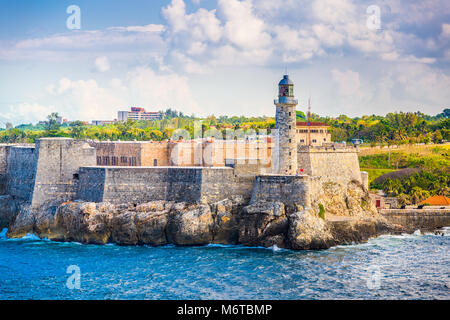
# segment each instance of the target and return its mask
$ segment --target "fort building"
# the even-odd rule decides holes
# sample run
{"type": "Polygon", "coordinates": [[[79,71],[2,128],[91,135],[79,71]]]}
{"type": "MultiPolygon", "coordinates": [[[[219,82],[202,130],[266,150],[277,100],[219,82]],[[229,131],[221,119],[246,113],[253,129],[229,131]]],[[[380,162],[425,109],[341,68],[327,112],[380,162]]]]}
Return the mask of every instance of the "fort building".
{"type": "Polygon", "coordinates": [[[317,122],[296,122],[296,132],[297,144],[302,145],[307,145],[310,138],[310,145],[315,146],[320,146],[332,143],[331,138],[331,134],[329,130],[330,126],[328,124],[317,122]]]}
{"type": "Polygon", "coordinates": [[[279,94],[276,104],[276,131],[271,139],[251,140],[224,140],[209,138],[183,141],[145,142],[121,142],[78,141],[68,138],[41,138],[33,145],[0,145],[0,193],[7,194],[20,201],[27,203],[33,208],[75,200],[120,203],[126,202],[139,203],[157,200],[192,202],[208,202],[232,199],[244,204],[254,199],[266,200],[275,199],[310,207],[313,198],[321,195],[321,184],[334,183],[345,185],[352,181],[367,185],[367,176],[360,172],[356,148],[327,143],[319,144],[319,138],[328,139],[325,125],[312,124],[310,128],[319,128],[316,144],[306,145],[298,141],[298,130],[295,108],[298,102],[294,98],[293,83],[286,74],[279,84],[279,94]]]}

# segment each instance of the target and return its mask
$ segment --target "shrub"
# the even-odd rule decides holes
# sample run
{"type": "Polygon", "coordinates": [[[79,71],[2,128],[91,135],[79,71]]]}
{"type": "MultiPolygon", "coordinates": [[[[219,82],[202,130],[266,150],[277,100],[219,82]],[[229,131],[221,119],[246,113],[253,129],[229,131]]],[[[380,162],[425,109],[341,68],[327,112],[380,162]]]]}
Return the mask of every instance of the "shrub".
{"type": "Polygon", "coordinates": [[[325,220],[325,210],[324,206],[320,203],[319,206],[319,217],[325,220]]]}

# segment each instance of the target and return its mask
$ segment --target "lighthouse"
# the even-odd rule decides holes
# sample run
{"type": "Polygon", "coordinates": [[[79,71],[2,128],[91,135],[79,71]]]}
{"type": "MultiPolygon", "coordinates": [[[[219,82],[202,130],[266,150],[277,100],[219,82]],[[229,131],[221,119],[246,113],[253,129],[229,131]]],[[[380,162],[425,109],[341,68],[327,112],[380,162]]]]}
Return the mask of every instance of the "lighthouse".
{"type": "Polygon", "coordinates": [[[284,75],[282,80],[279,83],[279,91],[278,98],[274,102],[276,106],[276,129],[275,146],[274,173],[285,175],[294,175],[297,171],[297,152],[296,129],[296,107],[298,102],[294,97],[294,83],[290,80],[288,75],[284,75]]]}

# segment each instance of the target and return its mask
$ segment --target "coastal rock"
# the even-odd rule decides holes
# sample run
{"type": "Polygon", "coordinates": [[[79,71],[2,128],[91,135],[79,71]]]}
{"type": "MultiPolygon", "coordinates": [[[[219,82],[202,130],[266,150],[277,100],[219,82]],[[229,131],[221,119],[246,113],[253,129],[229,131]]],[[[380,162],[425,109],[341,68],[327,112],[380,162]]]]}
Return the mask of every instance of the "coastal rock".
{"type": "Polygon", "coordinates": [[[98,208],[104,204],[68,202],[59,207],[55,216],[55,220],[50,233],[47,237],[52,240],[65,241],[74,241],[83,243],[104,244],[108,242],[110,233],[108,223],[111,218],[112,214],[98,211],[98,208]]]}
{"type": "Polygon", "coordinates": [[[4,228],[9,228],[16,218],[17,214],[18,216],[19,207],[16,201],[14,201],[12,197],[8,195],[1,195],[0,198],[0,231],[4,228]]]}
{"type": "Polygon", "coordinates": [[[211,205],[212,210],[215,216],[214,221],[214,237],[213,242],[217,244],[237,244],[238,240],[238,227],[237,216],[233,212],[233,203],[230,199],[227,199],[211,205]]]}
{"type": "Polygon", "coordinates": [[[339,216],[353,216],[358,217],[375,216],[379,215],[370,198],[368,191],[364,189],[363,185],[357,181],[351,181],[346,184],[337,183],[337,182],[328,181],[322,183],[320,192],[313,194],[313,207],[317,208],[319,204],[322,204],[328,213],[339,216]]]}
{"type": "Polygon", "coordinates": [[[322,249],[326,249],[333,245],[335,241],[332,234],[325,221],[321,218],[312,210],[303,210],[303,211],[294,213],[289,216],[289,222],[288,239],[290,248],[297,250],[322,249]]]}
{"type": "Polygon", "coordinates": [[[138,244],[138,240],[137,229],[134,220],[136,212],[126,212],[116,216],[111,219],[111,241],[117,244],[122,245],[134,245],[138,244]]]}
{"type": "Polygon", "coordinates": [[[379,218],[351,219],[339,221],[329,221],[328,224],[330,231],[338,244],[347,244],[358,243],[366,241],[370,238],[381,234],[385,234],[395,230],[395,226],[391,225],[383,218],[379,217],[379,218]]]}
{"type": "Polygon", "coordinates": [[[239,218],[239,243],[250,246],[260,246],[269,247],[275,245],[279,247],[287,247],[284,240],[288,227],[288,220],[286,216],[284,203],[279,202],[258,202],[243,208],[239,218]]]}
{"type": "Polygon", "coordinates": [[[31,210],[30,206],[24,205],[18,209],[18,213],[14,221],[10,226],[7,233],[7,238],[20,238],[25,236],[34,232],[35,220],[35,213],[31,210]]]}
{"type": "Polygon", "coordinates": [[[167,226],[168,220],[168,211],[161,211],[159,212],[153,212],[137,213],[135,217],[134,223],[135,223],[138,241],[139,244],[146,244],[154,246],[164,245],[167,244],[166,232],[165,231],[167,226]]]}
{"type": "Polygon", "coordinates": [[[167,237],[170,243],[178,245],[202,245],[211,243],[213,238],[214,219],[211,211],[209,205],[195,205],[191,207],[183,208],[183,206],[176,204],[173,208],[169,215],[169,219],[167,227],[167,237]]]}

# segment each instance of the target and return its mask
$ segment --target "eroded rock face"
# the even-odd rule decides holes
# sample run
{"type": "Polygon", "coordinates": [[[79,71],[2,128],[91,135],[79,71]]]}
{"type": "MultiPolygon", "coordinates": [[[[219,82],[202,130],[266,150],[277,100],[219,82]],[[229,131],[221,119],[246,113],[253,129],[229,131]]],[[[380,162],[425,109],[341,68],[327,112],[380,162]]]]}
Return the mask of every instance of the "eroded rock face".
{"type": "Polygon", "coordinates": [[[185,207],[178,207],[175,205],[170,213],[167,229],[167,237],[170,243],[173,243],[177,245],[202,245],[211,243],[213,239],[214,219],[209,205],[202,204],[198,205],[185,207]]]}
{"type": "Polygon", "coordinates": [[[304,208],[301,204],[287,207],[281,202],[256,202],[243,207],[241,202],[228,199],[212,204],[192,204],[163,201],[155,201],[137,205],[129,204],[114,205],[109,203],[67,202],[57,207],[52,205],[44,206],[38,210],[31,210],[26,204],[16,208],[6,199],[0,198],[0,204],[9,205],[18,215],[0,214],[0,221],[6,221],[9,225],[8,237],[22,237],[29,233],[52,240],[99,244],[114,243],[121,245],[147,245],[158,246],[170,243],[183,246],[202,245],[212,243],[270,247],[275,245],[282,248],[289,248],[297,250],[308,249],[325,249],[334,245],[365,241],[370,237],[389,232],[391,227],[376,211],[368,198],[367,192],[356,181],[345,185],[334,183],[323,183],[321,191],[311,196],[311,207],[304,208]],[[325,217],[319,217],[319,203],[326,209],[325,217]]]}
{"type": "Polygon", "coordinates": [[[335,244],[335,241],[331,232],[326,222],[321,218],[312,210],[306,210],[294,213],[289,216],[289,225],[288,236],[289,246],[293,249],[299,250],[310,249],[325,249],[335,244]]]}
{"type": "Polygon", "coordinates": [[[8,237],[17,238],[23,237],[30,233],[34,232],[35,219],[35,215],[32,211],[29,206],[24,205],[18,209],[18,213],[13,223],[9,225],[9,228],[7,234],[8,237]]]}
{"type": "Polygon", "coordinates": [[[237,215],[232,212],[234,212],[233,203],[231,200],[227,199],[212,205],[211,206],[214,218],[213,233],[213,242],[217,244],[238,244],[238,224],[237,215]]]}
{"type": "Polygon", "coordinates": [[[288,226],[288,220],[285,213],[285,207],[283,203],[279,202],[259,202],[243,208],[243,209],[239,217],[239,243],[250,246],[260,246],[269,247],[275,245],[279,247],[286,247],[285,241],[285,236],[288,226]]]}
{"type": "Polygon", "coordinates": [[[356,181],[352,181],[346,184],[342,184],[329,181],[327,182],[323,182],[321,186],[321,192],[313,195],[313,207],[316,208],[320,202],[326,209],[328,213],[339,216],[367,217],[368,216],[377,216],[378,214],[374,204],[372,202],[368,193],[360,183],[356,181]]]}
{"type": "Polygon", "coordinates": [[[17,203],[13,200],[11,196],[7,195],[1,195],[0,198],[0,231],[4,228],[8,228],[14,221],[15,220],[17,215],[18,215],[19,207],[17,203]]]}
{"type": "Polygon", "coordinates": [[[368,240],[369,238],[377,236],[381,234],[390,232],[390,231],[394,230],[394,226],[393,226],[383,219],[368,218],[366,219],[353,219],[342,221],[332,221],[328,223],[329,227],[334,239],[340,244],[349,244],[362,242],[368,240]]]}

